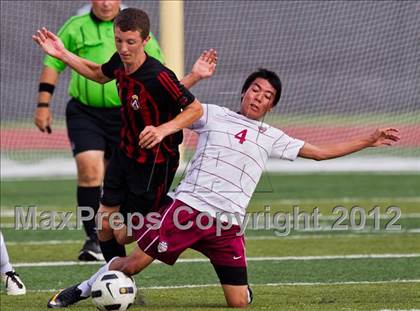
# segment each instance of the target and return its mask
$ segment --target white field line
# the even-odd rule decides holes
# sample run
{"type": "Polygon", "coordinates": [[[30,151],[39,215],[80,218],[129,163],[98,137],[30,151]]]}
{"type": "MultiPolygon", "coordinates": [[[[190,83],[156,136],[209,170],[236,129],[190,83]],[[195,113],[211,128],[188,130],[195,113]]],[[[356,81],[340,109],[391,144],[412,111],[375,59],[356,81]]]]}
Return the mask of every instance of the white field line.
{"type": "MultiPolygon", "coordinates": [[[[279,286],[316,286],[349,285],[360,285],[383,284],[406,283],[420,283],[420,279],[414,279],[410,280],[402,279],[398,279],[396,280],[372,281],[359,281],[337,282],[294,282],[255,284],[251,283],[251,287],[268,286],[276,287],[279,286]]],[[[141,287],[137,289],[141,291],[144,290],[154,290],[177,289],[202,288],[213,287],[220,287],[220,284],[188,284],[186,285],[162,286],[157,286],[141,287]]],[[[46,292],[46,293],[58,291],[60,289],[42,289],[40,290],[27,290],[27,292],[37,292],[41,293],[46,292]]]]}
{"type": "MultiPolygon", "coordinates": [[[[384,259],[407,258],[420,258],[420,253],[413,253],[411,254],[362,254],[344,255],[322,256],[295,256],[273,257],[248,257],[247,260],[249,262],[266,261],[301,261],[324,260],[351,259],[384,259]]],[[[103,260],[102,262],[91,262],[69,261],[58,261],[54,262],[47,262],[25,263],[14,263],[13,266],[16,267],[41,267],[64,266],[74,266],[93,265],[97,265],[104,264],[103,260]]],[[[181,259],[177,260],[177,263],[200,263],[209,262],[208,258],[192,258],[190,259],[181,259]]],[[[154,264],[162,264],[158,261],[155,261],[154,264]]]]}
{"type": "MultiPolygon", "coordinates": [[[[390,231],[372,231],[367,233],[366,231],[358,231],[358,233],[344,234],[295,234],[287,236],[266,235],[254,236],[246,236],[246,240],[252,241],[267,240],[285,240],[283,239],[292,240],[317,239],[342,238],[356,238],[370,236],[384,236],[388,237],[389,235],[407,233],[420,233],[420,229],[410,229],[412,230],[390,231]]],[[[18,242],[14,241],[7,241],[7,246],[32,245],[49,245],[72,244],[79,244],[84,243],[84,240],[45,240],[40,241],[22,241],[18,242]]]]}
{"type": "MultiPolygon", "coordinates": [[[[298,198],[292,199],[279,199],[269,200],[271,205],[276,204],[286,204],[290,205],[303,204],[313,204],[315,201],[317,204],[322,203],[333,203],[334,205],[338,205],[341,203],[350,203],[357,206],[357,202],[372,202],[395,201],[407,203],[420,203],[420,197],[375,197],[371,198],[351,197],[340,197],[338,198],[321,198],[299,199],[298,198]]],[[[10,217],[14,216],[14,209],[7,208],[3,206],[1,208],[1,217],[10,217]]],[[[48,210],[53,210],[50,206],[48,210]]],[[[40,209],[44,210],[41,206],[40,209]]]]}
{"type": "MultiPolygon", "coordinates": [[[[351,231],[357,233],[343,234],[294,234],[287,236],[266,235],[254,236],[247,236],[246,239],[247,241],[270,240],[277,240],[281,239],[292,240],[318,239],[343,238],[350,238],[371,237],[375,237],[379,236],[388,237],[391,235],[400,234],[416,234],[420,233],[420,229],[411,229],[407,230],[393,231],[379,230],[375,230],[351,231]]],[[[310,231],[315,233],[316,231],[310,231]]],[[[305,232],[309,232],[309,230],[305,232]]]]}
{"type": "Polygon", "coordinates": [[[13,242],[7,241],[6,245],[8,246],[25,245],[51,245],[70,244],[81,244],[85,242],[84,240],[48,240],[44,241],[29,241],[13,242]]]}
{"type": "MultiPolygon", "coordinates": [[[[420,213],[402,213],[399,218],[401,219],[420,218],[420,213]]],[[[3,218],[14,218],[15,216],[14,210],[5,210],[0,213],[0,217],[3,218]]],[[[316,217],[320,220],[336,220],[338,217],[338,215],[324,215],[320,212],[318,217],[316,217]]],[[[381,219],[388,219],[392,218],[392,214],[387,214],[383,213],[379,215],[380,220],[381,219]]],[[[279,210],[274,210],[271,212],[281,212],[291,214],[293,214],[293,211],[287,211],[287,212],[279,210]]],[[[250,212],[250,214],[253,214],[260,213],[262,218],[264,214],[264,211],[258,211],[256,212],[250,212]]],[[[374,217],[375,216],[366,215],[366,219],[373,219],[374,217]]],[[[36,217],[41,217],[41,216],[40,212],[36,212],[36,217]]],[[[75,225],[77,223],[73,222],[69,222],[69,224],[75,225]]],[[[298,212],[305,213],[309,213],[308,211],[302,212],[304,211],[300,211],[298,212]]]]}
{"type": "Polygon", "coordinates": [[[293,199],[278,199],[270,200],[270,202],[281,204],[311,204],[315,202],[318,203],[332,203],[336,204],[343,203],[350,203],[354,204],[361,201],[364,202],[372,202],[395,201],[407,203],[413,202],[416,203],[420,203],[420,197],[373,197],[369,198],[357,197],[340,197],[338,198],[317,198],[301,199],[297,198],[293,199]]]}
{"type": "MultiPolygon", "coordinates": [[[[350,229],[342,230],[332,230],[330,225],[328,224],[324,226],[320,225],[320,227],[316,229],[312,228],[306,229],[300,229],[296,230],[291,227],[291,232],[302,232],[306,233],[327,232],[342,232],[346,231],[353,232],[357,232],[357,235],[365,235],[392,234],[399,234],[416,233],[420,233],[420,228],[409,229],[393,230],[386,230],[382,229],[378,230],[371,228],[360,230],[354,230],[350,229]]],[[[252,237],[247,239],[254,240],[269,239],[285,238],[289,238],[302,239],[299,237],[285,237],[280,235],[279,237],[274,235],[272,236],[252,237]]],[[[7,223],[5,224],[0,224],[0,229],[14,229],[17,231],[26,231],[22,229],[15,229],[15,224],[7,223]]],[[[77,230],[83,230],[81,229],[76,229],[76,223],[74,226],[69,228],[70,231],[77,230]]],[[[276,230],[283,234],[282,230],[274,228],[270,228],[273,230],[276,230]]],[[[33,230],[38,230],[35,228],[27,230],[25,230],[29,232],[33,230]]],[[[263,229],[257,228],[259,229],[255,231],[260,231],[263,229]]],[[[304,234],[301,238],[306,238],[304,234]]],[[[16,244],[20,244],[20,242],[15,242],[16,244]]],[[[346,234],[346,236],[350,236],[350,234],[346,234]]],[[[249,231],[253,229],[247,229],[249,231]]],[[[53,229],[48,231],[54,231],[53,229]]],[[[323,236],[327,236],[325,233],[323,236]]],[[[68,225],[72,225],[71,223],[68,225]]]]}
{"type": "MultiPolygon", "coordinates": [[[[415,219],[420,218],[420,213],[402,213],[399,217],[399,219],[415,219]]],[[[318,220],[323,221],[333,220],[337,220],[339,216],[338,214],[334,215],[322,215],[322,213],[319,213],[318,220]]],[[[13,218],[14,220],[15,215],[14,210],[2,210],[0,214],[0,218],[13,218]]],[[[389,220],[394,216],[390,214],[383,213],[379,215],[379,219],[389,220]]],[[[258,221],[261,222],[265,220],[260,218],[264,217],[264,211],[259,211],[257,212],[252,212],[249,214],[259,214],[258,221]]],[[[5,228],[13,228],[14,223],[7,222],[0,225],[5,228]]],[[[76,228],[76,222],[69,221],[68,225],[76,228]]],[[[286,214],[293,215],[293,211],[285,212],[280,210],[274,212],[282,212],[286,214]]],[[[366,215],[366,220],[374,219],[374,215],[366,215]]],[[[37,212],[35,217],[41,217],[41,212],[37,212]]],[[[302,212],[300,213],[305,213],[309,215],[309,211],[302,212]]],[[[250,217],[249,223],[252,223],[252,217],[250,217]]],[[[300,214],[299,217],[303,217],[300,214]]],[[[59,221],[57,219],[57,224],[59,221]]]]}
{"type": "MultiPolygon", "coordinates": [[[[352,232],[357,232],[358,235],[365,234],[370,234],[375,235],[387,233],[388,234],[397,234],[416,233],[420,233],[420,228],[394,230],[390,230],[382,229],[377,230],[373,228],[368,228],[360,230],[355,230],[350,228],[341,230],[333,230],[328,222],[323,225],[319,224],[319,228],[314,228],[298,229],[290,228],[292,233],[293,232],[313,233],[320,232],[343,232],[347,231],[352,232]]],[[[15,224],[9,223],[0,223],[0,229],[15,229],[15,231],[25,231],[42,230],[39,228],[31,228],[27,230],[21,229],[16,229],[15,224]]],[[[284,228],[276,228],[272,227],[268,230],[273,230],[279,232],[279,237],[283,237],[284,228]]],[[[262,231],[264,228],[257,227],[256,229],[252,229],[250,224],[248,224],[246,232],[253,231],[262,231]]],[[[68,229],[68,230],[72,231],[77,230],[82,231],[82,229],[77,229],[75,223],[74,225],[70,223],[68,229]]],[[[278,238],[274,235],[267,239],[273,239],[278,238]]],[[[252,238],[251,236],[250,240],[255,239],[261,239],[259,238],[252,238]]],[[[54,231],[52,228],[47,231],[54,231]]],[[[59,229],[55,231],[60,231],[59,229]]],[[[290,223],[293,225],[293,222],[290,223]]]]}

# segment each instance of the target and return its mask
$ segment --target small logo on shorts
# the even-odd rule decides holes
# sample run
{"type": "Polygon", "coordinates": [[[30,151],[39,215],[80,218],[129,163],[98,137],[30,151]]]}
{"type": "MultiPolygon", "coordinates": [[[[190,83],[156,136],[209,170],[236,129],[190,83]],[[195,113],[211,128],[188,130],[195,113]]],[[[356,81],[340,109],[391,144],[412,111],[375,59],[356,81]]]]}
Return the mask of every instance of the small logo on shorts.
{"type": "Polygon", "coordinates": [[[243,257],[241,256],[233,256],[234,261],[235,260],[237,260],[243,257]]]}
{"type": "Polygon", "coordinates": [[[132,95],[131,100],[131,105],[134,110],[138,110],[140,107],[138,101],[138,96],[136,95],[132,95]]]}
{"type": "Polygon", "coordinates": [[[158,248],[158,251],[159,253],[163,253],[167,251],[168,247],[168,246],[167,242],[161,241],[160,241],[157,248],[158,248]]]}

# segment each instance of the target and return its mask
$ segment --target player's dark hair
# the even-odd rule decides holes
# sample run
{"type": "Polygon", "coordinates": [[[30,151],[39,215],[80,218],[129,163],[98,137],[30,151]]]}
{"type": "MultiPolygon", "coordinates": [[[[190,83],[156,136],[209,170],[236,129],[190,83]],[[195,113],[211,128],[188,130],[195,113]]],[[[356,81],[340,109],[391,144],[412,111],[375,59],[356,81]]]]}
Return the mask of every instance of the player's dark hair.
{"type": "Polygon", "coordinates": [[[149,36],[150,28],[150,21],[147,13],[142,10],[135,8],[127,8],[120,11],[120,12],[116,17],[114,23],[114,27],[118,27],[122,32],[131,31],[139,31],[140,35],[143,40],[149,36]]]}
{"type": "Polygon", "coordinates": [[[258,70],[249,75],[245,82],[244,82],[241,93],[242,95],[243,96],[250,86],[257,78],[261,78],[267,80],[276,91],[276,93],[273,102],[273,107],[277,104],[279,100],[281,95],[282,87],[281,81],[278,75],[274,72],[266,69],[260,68],[258,70]]]}

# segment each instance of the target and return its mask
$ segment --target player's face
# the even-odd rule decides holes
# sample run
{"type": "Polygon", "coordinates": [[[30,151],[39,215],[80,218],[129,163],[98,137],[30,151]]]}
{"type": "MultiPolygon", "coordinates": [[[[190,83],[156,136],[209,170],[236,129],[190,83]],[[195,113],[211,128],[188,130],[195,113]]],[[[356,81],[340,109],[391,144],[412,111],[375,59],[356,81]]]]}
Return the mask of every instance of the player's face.
{"type": "Polygon", "coordinates": [[[245,93],[243,94],[241,106],[241,113],[251,119],[258,120],[262,118],[272,107],[276,92],[274,88],[266,79],[260,78],[256,78],[251,84],[245,93]]]}
{"type": "Polygon", "coordinates": [[[92,9],[94,14],[100,19],[104,21],[109,21],[115,18],[118,13],[119,13],[120,7],[120,0],[92,0],[92,9]]]}
{"type": "Polygon", "coordinates": [[[149,37],[144,40],[142,38],[139,31],[127,31],[125,32],[121,31],[119,27],[115,27],[115,41],[117,50],[120,56],[123,63],[129,65],[138,63],[139,59],[144,56],[144,47],[147,43],[150,37],[149,37]]]}

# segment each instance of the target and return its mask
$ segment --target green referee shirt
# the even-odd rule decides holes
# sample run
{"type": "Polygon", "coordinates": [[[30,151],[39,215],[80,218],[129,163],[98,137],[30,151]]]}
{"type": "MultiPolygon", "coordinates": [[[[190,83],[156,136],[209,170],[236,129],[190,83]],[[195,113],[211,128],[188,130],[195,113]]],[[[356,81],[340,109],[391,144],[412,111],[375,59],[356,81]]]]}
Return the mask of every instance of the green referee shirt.
{"type": "MultiPolygon", "coordinates": [[[[68,50],[81,57],[99,64],[106,63],[116,51],[113,25],[113,21],[101,21],[91,12],[86,14],[72,17],[63,25],[58,34],[64,45],[68,50]]],[[[105,84],[100,84],[85,78],[72,69],[71,81],[69,87],[69,95],[82,103],[93,107],[108,108],[118,107],[121,105],[117,90],[115,81],[111,81],[105,84]]],[[[151,38],[145,48],[146,53],[163,63],[164,62],[162,53],[156,40],[150,32],[151,38]]],[[[59,60],[50,56],[46,56],[44,60],[44,65],[54,69],[58,72],[62,72],[66,68],[66,64],[59,60]]]]}

